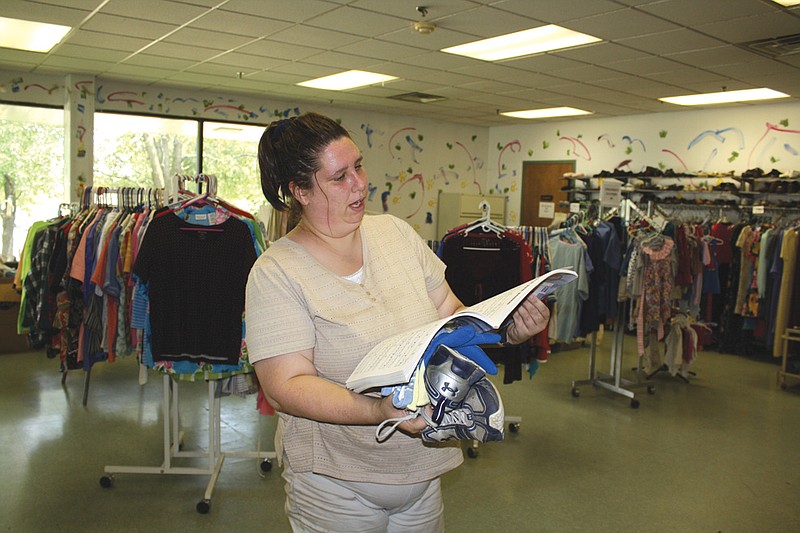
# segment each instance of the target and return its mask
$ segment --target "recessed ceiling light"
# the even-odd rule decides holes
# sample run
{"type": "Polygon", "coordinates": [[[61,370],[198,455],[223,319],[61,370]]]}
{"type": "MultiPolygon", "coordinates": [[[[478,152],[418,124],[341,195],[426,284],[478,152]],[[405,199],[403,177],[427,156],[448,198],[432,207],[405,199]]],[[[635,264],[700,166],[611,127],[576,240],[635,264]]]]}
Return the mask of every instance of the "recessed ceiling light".
{"type": "Polygon", "coordinates": [[[301,86],[315,88],[331,90],[344,90],[383,82],[397,79],[397,77],[357,70],[351,70],[336,74],[306,81],[296,84],[301,86]]]}
{"type": "Polygon", "coordinates": [[[572,47],[597,42],[602,39],[589,35],[577,32],[555,25],[547,25],[539,27],[490,38],[443,49],[442,52],[466,56],[487,61],[494,61],[572,47]]]}
{"type": "Polygon", "coordinates": [[[49,52],[70,31],[72,27],[66,26],[0,17],[0,47],[36,52],[49,52]]]}
{"type": "Polygon", "coordinates": [[[525,110],[521,111],[504,112],[500,113],[502,115],[516,118],[531,119],[548,118],[564,116],[573,116],[591,114],[591,112],[571,107],[556,107],[554,108],[549,108],[525,110]]]}
{"type": "Polygon", "coordinates": [[[781,92],[766,88],[728,91],[659,98],[659,100],[669,103],[680,105],[704,105],[761,100],[790,97],[789,95],[781,92]]]}
{"type": "Polygon", "coordinates": [[[771,0],[774,2],[784,6],[789,7],[794,6],[800,4],[800,0],[771,0]]]}

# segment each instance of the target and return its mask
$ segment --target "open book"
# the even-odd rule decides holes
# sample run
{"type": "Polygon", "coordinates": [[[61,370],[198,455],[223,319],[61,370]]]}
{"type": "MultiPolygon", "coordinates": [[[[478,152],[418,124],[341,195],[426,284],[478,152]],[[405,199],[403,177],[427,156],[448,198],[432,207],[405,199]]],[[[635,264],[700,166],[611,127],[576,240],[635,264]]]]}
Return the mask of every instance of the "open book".
{"type": "Polygon", "coordinates": [[[362,360],[347,380],[346,386],[352,390],[360,392],[370,388],[394,385],[408,382],[430,342],[445,324],[454,320],[460,325],[471,324],[478,333],[501,329],[511,319],[511,315],[527,296],[532,293],[543,301],[558,288],[577,279],[578,275],[574,271],[562,268],[554,270],[440,320],[397,334],[378,343],[362,360]]]}

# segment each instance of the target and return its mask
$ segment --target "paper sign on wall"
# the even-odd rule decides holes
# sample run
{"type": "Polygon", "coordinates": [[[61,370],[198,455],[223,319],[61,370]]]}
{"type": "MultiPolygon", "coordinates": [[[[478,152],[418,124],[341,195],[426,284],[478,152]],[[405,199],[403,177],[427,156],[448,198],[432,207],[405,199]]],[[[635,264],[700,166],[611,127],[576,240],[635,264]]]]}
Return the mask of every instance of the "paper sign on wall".
{"type": "Polygon", "coordinates": [[[539,202],[539,218],[548,218],[550,219],[554,217],[555,209],[555,202],[539,202]]]}

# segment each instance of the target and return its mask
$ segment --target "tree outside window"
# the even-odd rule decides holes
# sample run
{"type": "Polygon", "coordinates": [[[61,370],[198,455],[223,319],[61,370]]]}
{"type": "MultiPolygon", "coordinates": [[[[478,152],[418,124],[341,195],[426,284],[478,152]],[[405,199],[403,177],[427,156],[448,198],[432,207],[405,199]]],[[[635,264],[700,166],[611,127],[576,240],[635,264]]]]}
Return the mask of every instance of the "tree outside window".
{"type": "Polygon", "coordinates": [[[17,105],[0,105],[0,195],[0,226],[2,230],[2,244],[0,251],[3,261],[18,260],[29,228],[34,222],[58,216],[60,204],[65,201],[64,178],[64,143],[63,110],[17,105]]]}

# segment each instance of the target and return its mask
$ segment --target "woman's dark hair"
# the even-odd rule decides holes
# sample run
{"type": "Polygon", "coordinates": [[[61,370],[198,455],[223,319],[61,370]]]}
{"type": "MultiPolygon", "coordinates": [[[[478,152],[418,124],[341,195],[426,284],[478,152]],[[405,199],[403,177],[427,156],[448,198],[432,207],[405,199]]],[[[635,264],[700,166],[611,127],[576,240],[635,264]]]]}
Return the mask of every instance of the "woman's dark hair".
{"type": "Polygon", "coordinates": [[[350,138],[348,131],[335,120],[317,113],[311,112],[299,116],[276,121],[267,126],[260,140],[258,154],[262,190],[269,203],[276,209],[282,212],[294,204],[289,186],[292,181],[301,189],[307,190],[311,188],[314,175],[320,168],[320,155],[330,143],[344,137],[350,138]]]}

